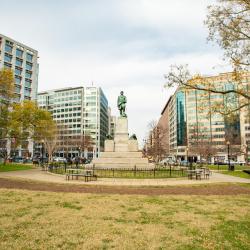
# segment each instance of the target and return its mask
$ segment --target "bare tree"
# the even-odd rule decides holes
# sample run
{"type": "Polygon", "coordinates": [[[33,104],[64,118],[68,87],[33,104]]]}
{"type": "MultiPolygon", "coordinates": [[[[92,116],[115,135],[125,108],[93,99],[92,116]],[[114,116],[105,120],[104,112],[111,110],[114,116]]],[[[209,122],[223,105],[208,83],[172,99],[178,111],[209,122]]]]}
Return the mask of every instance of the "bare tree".
{"type": "Polygon", "coordinates": [[[80,152],[84,152],[84,155],[86,155],[86,152],[93,151],[94,142],[91,136],[89,135],[79,135],[81,136],[77,136],[76,144],[77,146],[80,151],[80,152]]]}
{"type": "MultiPolygon", "coordinates": [[[[167,82],[166,86],[171,87],[175,86],[182,87],[189,89],[194,89],[208,92],[212,94],[219,94],[223,96],[222,100],[235,98],[237,102],[228,102],[229,104],[225,106],[223,101],[213,103],[213,111],[230,116],[242,109],[250,106],[250,87],[249,83],[250,75],[249,76],[250,59],[250,4],[249,0],[217,0],[217,4],[208,7],[208,14],[207,19],[205,22],[209,30],[208,40],[216,41],[224,51],[226,59],[228,57],[232,65],[233,72],[227,75],[227,79],[223,79],[223,85],[206,77],[198,76],[192,77],[188,69],[187,65],[172,65],[169,73],[165,75],[167,82]],[[230,103],[235,103],[238,105],[230,105],[230,103]]],[[[250,117],[250,111],[246,116],[250,117]]]]}
{"type": "Polygon", "coordinates": [[[158,163],[161,160],[166,156],[166,150],[167,152],[166,146],[166,142],[164,142],[164,139],[163,139],[166,132],[161,126],[157,125],[157,122],[155,121],[151,121],[148,126],[149,130],[149,137],[147,147],[147,155],[150,159],[151,157],[153,161],[158,163]]]}
{"type": "Polygon", "coordinates": [[[245,69],[249,68],[250,64],[250,56],[249,58],[250,50],[250,4],[249,0],[217,0],[217,4],[208,6],[208,14],[205,23],[209,30],[208,40],[215,41],[223,49],[225,53],[225,57],[230,59],[233,65],[238,68],[245,69]]]}
{"type": "Polygon", "coordinates": [[[200,128],[202,127],[198,125],[200,124],[193,124],[189,125],[189,142],[188,146],[189,148],[189,152],[194,155],[200,156],[201,159],[205,159],[207,162],[211,160],[211,157],[215,156],[218,152],[219,150],[213,143],[211,136],[209,132],[206,128],[200,128]]]}

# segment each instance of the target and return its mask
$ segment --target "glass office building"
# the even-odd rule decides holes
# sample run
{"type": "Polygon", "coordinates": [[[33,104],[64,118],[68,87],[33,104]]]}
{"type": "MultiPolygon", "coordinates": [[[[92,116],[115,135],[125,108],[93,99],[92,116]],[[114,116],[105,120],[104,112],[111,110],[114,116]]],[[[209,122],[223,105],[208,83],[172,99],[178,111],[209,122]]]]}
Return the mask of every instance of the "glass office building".
{"type": "MultiPolygon", "coordinates": [[[[234,119],[228,119],[220,113],[213,112],[212,107],[214,103],[223,103],[224,108],[236,108],[240,101],[234,93],[226,96],[216,93],[210,93],[199,90],[185,89],[177,89],[175,93],[167,103],[168,115],[169,116],[167,120],[169,129],[168,134],[169,155],[177,159],[183,160],[188,158],[194,160],[198,160],[197,153],[192,152],[193,145],[199,141],[199,145],[202,145],[201,141],[216,149],[216,153],[211,160],[218,161],[224,161],[228,159],[227,145],[229,142],[231,148],[230,155],[231,159],[239,161],[245,159],[244,154],[250,154],[250,127],[249,114],[250,104],[236,113],[234,119]]],[[[226,90],[234,88],[234,84],[230,81],[231,73],[225,73],[217,76],[206,77],[205,81],[212,81],[226,90]]],[[[244,80],[246,89],[250,87],[250,76],[247,72],[244,80]]]]}
{"type": "Polygon", "coordinates": [[[49,110],[57,123],[64,131],[63,135],[58,142],[58,145],[56,155],[66,157],[68,156],[73,157],[79,155],[79,148],[69,141],[75,140],[81,136],[90,136],[94,143],[93,148],[90,152],[85,152],[85,157],[98,157],[100,151],[102,151],[104,146],[104,141],[108,132],[108,102],[101,88],[95,87],[78,87],[74,88],[67,88],[48,91],[39,93],[38,96],[38,103],[39,107],[49,110]]]}

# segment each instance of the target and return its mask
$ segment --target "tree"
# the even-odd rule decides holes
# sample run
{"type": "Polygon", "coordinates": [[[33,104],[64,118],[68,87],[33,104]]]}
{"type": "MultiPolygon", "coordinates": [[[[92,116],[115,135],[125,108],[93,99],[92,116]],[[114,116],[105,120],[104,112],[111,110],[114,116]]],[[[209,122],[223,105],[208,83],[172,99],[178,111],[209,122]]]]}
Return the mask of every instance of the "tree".
{"type": "Polygon", "coordinates": [[[158,125],[156,121],[152,121],[148,124],[149,130],[149,142],[147,145],[147,156],[153,159],[153,161],[158,163],[161,160],[165,157],[166,153],[166,147],[163,139],[166,132],[162,127],[158,125]]]}
{"type": "Polygon", "coordinates": [[[11,102],[14,95],[13,96],[14,84],[14,76],[12,71],[8,69],[4,68],[0,70],[0,157],[4,158],[6,162],[6,160],[8,156],[7,144],[8,142],[9,134],[10,112],[11,102]]]}
{"type": "Polygon", "coordinates": [[[77,136],[77,146],[80,152],[86,152],[91,151],[93,150],[94,142],[91,136],[87,135],[79,135],[81,136],[77,136]]]}
{"type": "Polygon", "coordinates": [[[55,147],[57,135],[57,128],[56,124],[53,120],[51,114],[47,111],[39,108],[35,102],[31,101],[23,101],[25,102],[13,104],[13,109],[10,115],[11,119],[9,125],[10,129],[9,133],[11,138],[15,138],[16,141],[15,146],[21,145],[25,145],[29,138],[37,142],[41,142],[43,141],[47,149],[49,155],[52,156],[53,151],[55,147]]]}
{"type": "Polygon", "coordinates": [[[187,65],[172,65],[169,73],[165,77],[167,81],[166,87],[171,87],[175,86],[204,91],[215,94],[219,94],[223,96],[223,101],[214,103],[213,111],[229,116],[232,116],[240,110],[245,110],[248,118],[250,115],[250,73],[248,72],[250,65],[250,5],[249,0],[216,0],[220,5],[209,6],[207,19],[205,22],[209,30],[208,40],[216,41],[224,51],[226,58],[230,58],[230,62],[232,63],[233,73],[225,75],[225,79],[223,79],[223,85],[210,78],[199,76],[192,77],[188,69],[187,65]],[[230,99],[235,97],[237,105],[230,105],[230,99]],[[224,104],[224,99],[228,100],[226,107],[224,104]]]}
{"type": "Polygon", "coordinates": [[[200,156],[200,160],[205,159],[207,163],[208,162],[212,159],[210,158],[214,156],[218,153],[219,150],[213,143],[210,132],[209,130],[203,127],[198,123],[195,124],[190,124],[189,127],[189,145],[188,143],[189,152],[194,155],[200,156]]]}
{"type": "Polygon", "coordinates": [[[208,6],[208,12],[207,18],[205,22],[209,30],[208,40],[216,42],[225,52],[225,57],[230,59],[231,63],[235,67],[243,69],[249,69],[250,63],[250,56],[249,58],[250,50],[250,4],[249,0],[216,0],[220,5],[208,6]]]}
{"type": "Polygon", "coordinates": [[[45,152],[49,153],[48,154],[48,161],[51,162],[53,154],[57,148],[58,144],[57,145],[59,135],[58,132],[58,126],[54,120],[52,118],[49,112],[47,111],[41,110],[45,112],[43,118],[39,120],[35,126],[33,134],[33,138],[37,143],[41,143],[44,144],[45,148],[45,152]]]}

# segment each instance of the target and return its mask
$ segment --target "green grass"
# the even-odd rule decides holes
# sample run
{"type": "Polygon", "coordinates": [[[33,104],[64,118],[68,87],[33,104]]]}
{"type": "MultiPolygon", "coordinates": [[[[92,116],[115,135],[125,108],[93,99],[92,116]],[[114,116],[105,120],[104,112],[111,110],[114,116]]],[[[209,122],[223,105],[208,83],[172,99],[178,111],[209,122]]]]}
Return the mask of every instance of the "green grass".
{"type": "Polygon", "coordinates": [[[139,249],[195,249],[199,250],[208,249],[250,249],[250,195],[224,196],[160,196],[79,194],[75,193],[54,193],[31,191],[0,189],[0,249],[139,249]]]}
{"type": "Polygon", "coordinates": [[[26,170],[34,168],[31,165],[19,164],[6,163],[4,166],[4,164],[0,164],[0,172],[16,171],[21,170],[26,170]]]}
{"type": "MultiPolygon", "coordinates": [[[[228,170],[228,165],[207,165],[205,166],[212,170],[228,170]]],[[[235,165],[235,170],[237,170],[250,169],[250,165],[246,166],[248,165],[244,166],[240,165],[235,165]]]]}
{"type": "Polygon", "coordinates": [[[248,174],[242,171],[222,171],[221,173],[233,176],[244,178],[250,179],[250,174],[248,174]]]}

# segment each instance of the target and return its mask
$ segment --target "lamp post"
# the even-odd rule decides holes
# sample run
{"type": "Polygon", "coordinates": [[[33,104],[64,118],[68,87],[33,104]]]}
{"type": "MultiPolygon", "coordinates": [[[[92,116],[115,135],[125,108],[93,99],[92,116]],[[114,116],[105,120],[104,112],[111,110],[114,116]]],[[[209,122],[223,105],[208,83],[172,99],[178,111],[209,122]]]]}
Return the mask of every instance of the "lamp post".
{"type": "Polygon", "coordinates": [[[41,161],[43,165],[44,159],[43,161],[44,155],[44,140],[41,140],[42,146],[41,150],[42,152],[42,158],[41,161]]]}
{"type": "Polygon", "coordinates": [[[231,170],[230,163],[230,141],[227,141],[227,145],[228,155],[228,170],[231,170]]]}
{"type": "Polygon", "coordinates": [[[144,145],[143,152],[144,150],[144,157],[148,156],[147,155],[147,140],[145,139],[143,139],[144,145]]]}
{"type": "Polygon", "coordinates": [[[78,154],[80,158],[81,156],[81,147],[78,147],[78,154]]]}
{"type": "Polygon", "coordinates": [[[187,163],[187,167],[188,165],[191,170],[192,166],[190,165],[189,164],[189,159],[188,161],[189,154],[188,156],[189,148],[187,146],[186,151],[187,163]]]}

